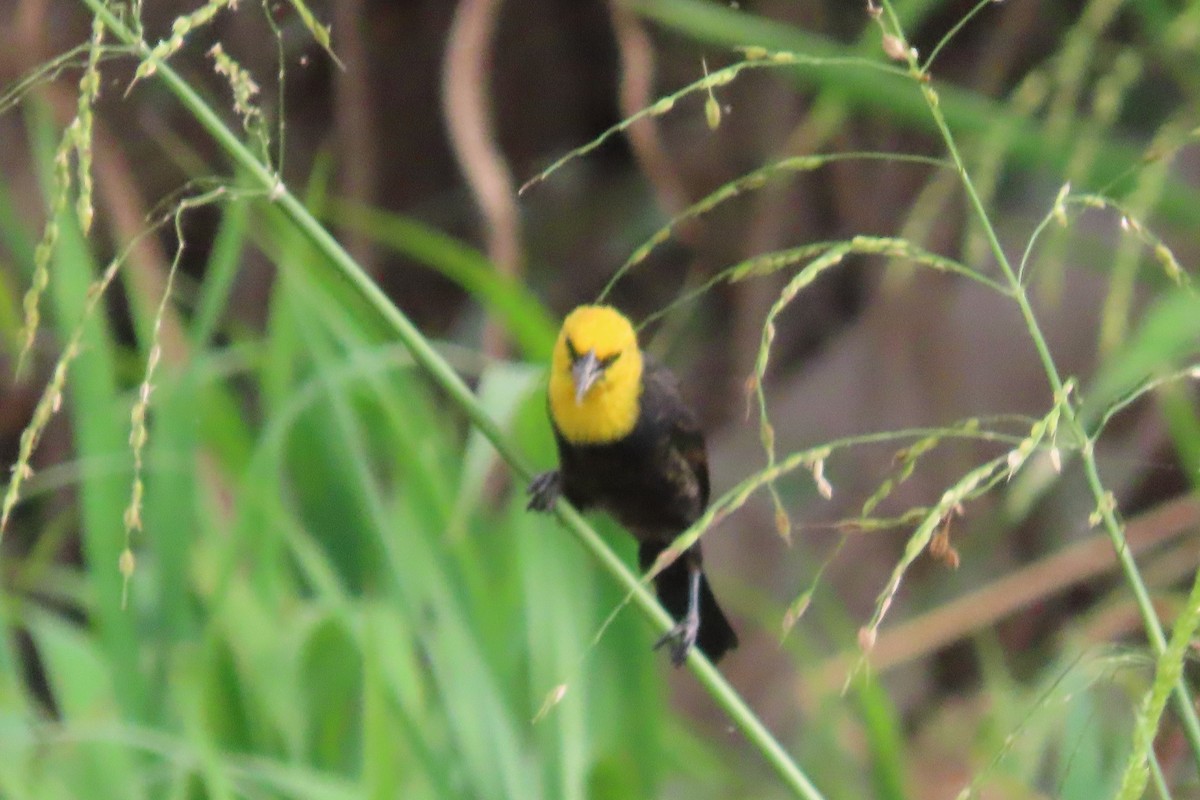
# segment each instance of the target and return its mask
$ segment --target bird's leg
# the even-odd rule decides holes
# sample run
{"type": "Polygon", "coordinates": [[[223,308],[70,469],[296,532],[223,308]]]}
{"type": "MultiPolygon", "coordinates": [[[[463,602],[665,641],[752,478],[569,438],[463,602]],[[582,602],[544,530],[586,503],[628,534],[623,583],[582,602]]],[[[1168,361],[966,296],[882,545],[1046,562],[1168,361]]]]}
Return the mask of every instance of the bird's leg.
{"type": "Polygon", "coordinates": [[[697,640],[700,624],[700,591],[702,572],[700,564],[689,558],[687,562],[688,570],[688,603],[685,615],[655,643],[654,649],[670,643],[670,657],[674,666],[679,667],[685,663],[690,649],[697,640]]]}
{"type": "Polygon", "coordinates": [[[537,474],[526,489],[529,499],[526,510],[543,511],[549,511],[553,509],[556,502],[561,493],[561,473],[557,469],[537,474]]]}

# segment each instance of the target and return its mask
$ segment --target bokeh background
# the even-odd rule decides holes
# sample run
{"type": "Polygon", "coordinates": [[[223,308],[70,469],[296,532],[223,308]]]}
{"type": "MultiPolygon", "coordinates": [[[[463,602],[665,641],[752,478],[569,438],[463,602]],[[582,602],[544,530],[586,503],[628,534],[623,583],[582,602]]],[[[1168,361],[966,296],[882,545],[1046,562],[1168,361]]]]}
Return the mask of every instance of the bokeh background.
{"type": "MultiPolygon", "coordinates": [[[[649,649],[658,632],[630,606],[616,583],[559,523],[524,513],[521,482],[366,305],[155,74],[134,80],[138,57],[115,46],[104,53],[92,132],[95,219],[85,237],[74,209],[78,180],[59,214],[33,348],[16,374],[48,211],[56,206],[55,151],[77,108],[92,11],[72,0],[3,0],[0,16],[0,455],[14,465],[37,425],[30,469],[0,542],[0,794],[6,797],[772,798],[790,795],[692,676],[649,649]],[[61,402],[38,402],[66,375],[61,402]],[[137,475],[145,496],[129,513],[137,475]]],[[[244,1],[191,28],[169,63],[312,211],[467,382],[534,467],[554,461],[542,398],[543,363],[560,316],[599,294],[616,270],[674,216],[673,234],[623,277],[607,298],[645,325],[643,344],[673,366],[706,425],[715,495],[767,464],[753,387],[767,316],[802,263],[692,292],[745,259],[814,243],[895,236],[1005,283],[955,170],[895,156],[947,157],[928,107],[865,3],[677,0],[345,0],[303,3],[244,1]],[[741,59],[746,45],[802,54],[813,64],[743,71],[731,82],[689,94],[567,162],[518,197],[516,187],[642,108],[741,59]],[[743,175],[787,157],[843,154],[751,187],[700,215],[685,210],[743,175]],[[215,44],[258,89],[240,109],[215,44]]],[[[907,570],[874,642],[869,673],[847,683],[872,615],[921,515],[975,466],[1012,451],[1056,402],[1027,325],[1011,295],[907,259],[854,252],[798,293],[777,317],[763,389],[779,455],[834,444],[820,463],[830,496],[809,463],[775,485],[787,525],[764,490],[704,536],[707,569],[743,640],[720,668],[827,798],[1106,797],[1114,793],[1154,664],[1129,581],[1119,570],[1071,436],[1049,437],[1006,479],[961,505],[907,570]],[[904,430],[850,447],[842,439],[904,430]]],[[[1169,272],[1196,273],[1200,186],[1195,144],[1200,96],[1200,6],[1172,1],[897,0],[893,7],[926,71],[1002,248],[1022,274],[1049,351],[1090,429],[1146,379],[1164,380],[1110,417],[1095,456],[1163,624],[1180,614],[1196,569],[1200,440],[1194,380],[1174,372],[1197,362],[1199,306],[1169,272]],[[1064,190],[1109,198],[1053,214],[1064,190]]],[[[1194,758],[1170,712],[1156,737],[1157,788],[1200,797],[1194,758]]],[[[202,4],[166,0],[136,4],[150,45],[202,4]]],[[[606,541],[629,563],[633,541],[598,517],[606,541]]]]}

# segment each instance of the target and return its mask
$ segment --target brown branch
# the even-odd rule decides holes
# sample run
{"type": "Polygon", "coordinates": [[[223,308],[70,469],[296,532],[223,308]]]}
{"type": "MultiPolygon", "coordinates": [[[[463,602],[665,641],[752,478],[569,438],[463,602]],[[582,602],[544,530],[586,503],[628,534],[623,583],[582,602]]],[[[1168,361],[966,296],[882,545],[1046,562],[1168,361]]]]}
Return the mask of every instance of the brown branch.
{"type": "MultiPolygon", "coordinates": [[[[362,0],[341,0],[333,4],[333,31],[336,38],[336,49],[346,69],[337,70],[334,91],[336,131],[341,159],[341,190],[344,196],[361,205],[371,206],[376,198],[376,176],[378,172],[378,150],[376,144],[369,77],[368,51],[363,41],[362,22],[365,14],[362,0]]],[[[368,274],[377,277],[376,254],[371,237],[363,233],[348,231],[344,235],[347,249],[368,274]]]]}
{"type": "MultiPolygon", "coordinates": [[[[455,12],[443,64],[443,110],[454,154],[483,215],[489,257],[503,276],[515,279],[521,274],[522,248],[514,182],[496,142],[488,89],[493,39],[501,0],[461,0],[455,12]]],[[[491,357],[502,357],[507,349],[498,325],[490,318],[484,333],[484,349],[491,357]]]]}
{"type": "MultiPolygon", "coordinates": [[[[928,612],[882,632],[869,656],[872,669],[881,672],[930,653],[1027,607],[1060,593],[1077,584],[1105,573],[1117,565],[1110,540],[1106,533],[1097,533],[928,612]]],[[[1165,503],[1129,522],[1125,536],[1132,553],[1140,554],[1200,526],[1200,502],[1191,497],[1183,497],[1165,503]]],[[[858,654],[842,654],[828,660],[815,671],[818,686],[831,687],[840,684],[858,654]]]]}
{"type": "MultiPolygon", "coordinates": [[[[631,117],[651,104],[655,69],[654,53],[649,36],[634,14],[627,10],[621,0],[610,0],[609,8],[620,60],[621,78],[619,93],[619,112],[623,118],[631,117]]],[[[688,204],[688,194],[663,145],[656,120],[650,117],[631,125],[625,132],[636,160],[653,187],[660,207],[668,218],[679,214],[688,204]]],[[[690,220],[678,228],[677,237],[687,243],[694,243],[697,232],[696,220],[690,220]]]]}

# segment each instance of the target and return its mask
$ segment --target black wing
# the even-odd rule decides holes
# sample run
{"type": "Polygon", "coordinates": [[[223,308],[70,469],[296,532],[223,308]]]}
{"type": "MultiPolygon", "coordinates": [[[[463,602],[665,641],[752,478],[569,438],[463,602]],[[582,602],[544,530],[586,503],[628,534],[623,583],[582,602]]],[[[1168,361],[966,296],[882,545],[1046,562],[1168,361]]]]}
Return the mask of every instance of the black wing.
{"type": "Polygon", "coordinates": [[[698,418],[695,413],[683,400],[677,379],[671,371],[647,354],[644,358],[643,391],[643,412],[653,413],[667,430],[670,448],[684,463],[696,480],[698,491],[699,509],[703,510],[708,504],[710,489],[705,442],[698,418]]]}

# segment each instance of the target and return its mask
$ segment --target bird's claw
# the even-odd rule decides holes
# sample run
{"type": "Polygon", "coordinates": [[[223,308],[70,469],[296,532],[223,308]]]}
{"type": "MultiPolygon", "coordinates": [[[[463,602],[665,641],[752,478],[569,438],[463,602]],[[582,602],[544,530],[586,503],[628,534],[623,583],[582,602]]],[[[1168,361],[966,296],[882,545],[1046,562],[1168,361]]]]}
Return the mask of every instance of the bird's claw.
{"type": "Polygon", "coordinates": [[[665,645],[669,645],[669,651],[672,664],[676,667],[682,667],[687,659],[690,649],[695,645],[699,630],[699,617],[689,615],[680,621],[656,641],[653,648],[657,650],[665,645]]]}
{"type": "Polygon", "coordinates": [[[543,512],[552,510],[561,492],[561,475],[558,469],[541,473],[534,477],[527,488],[526,492],[529,497],[527,505],[527,510],[543,512]]]}

